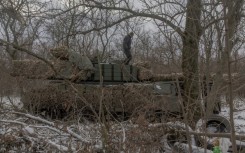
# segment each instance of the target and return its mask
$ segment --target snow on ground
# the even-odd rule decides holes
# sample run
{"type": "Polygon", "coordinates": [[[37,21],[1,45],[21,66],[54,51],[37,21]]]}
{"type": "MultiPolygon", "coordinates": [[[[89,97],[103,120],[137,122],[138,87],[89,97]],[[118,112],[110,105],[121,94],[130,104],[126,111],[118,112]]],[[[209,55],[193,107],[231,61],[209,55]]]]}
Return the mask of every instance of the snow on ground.
{"type": "MultiPolygon", "coordinates": [[[[15,108],[19,109],[23,107],[19,97],[2,97],[0,100],[0,140],[4,142],[6,149],[10,148],[14,151],[15,150],[21,150],[17,147],[11,148],[10,145],[22,145],[22,150],[27,151],[34,151],[30,148],[34,148],[40,152],[45,152],[45,149],[51,149],[68,152],[73,150],[83,150],[87,147],[88,151],[95,150],[100,150],[102,147],[102,140],[103,134],[101,125],[97,124],[75,123],[63,123],[59,121],[47,121],[37,117],[19,113],[10,113],[6,112],[4,108],[11,112],[8,108],[15,108]],[[93,143],[93,148],[87,146],[87,145],[93,143]]],[[[132,145],[124,141],[135,141],[135,139],[146,139],[151,143],[154,138],[154,134],[146,130],[148,129],[129,130],[129,124],[119,123],[121,124],[114,125],[113,130],[114,128],[113,134],[117,136],[113,136],[113,140],[119,144],[126,144],[119,147],[124,150],[126,146],[132,145]],[[140,130],[146,133],[146,137],[139,132],[140,130]],[[134,137],[133,134],[141,136],[138,137],[134,137]],[[132,138],[128,137],[132,134],[132,138]]],[[[235,127],[237,134],[245,134],[245,99],[234,99],[235,106],[234,119],[235,123],[235,127]]],[[[230,145],[230,139],[225,138],[220,139],[221,146],[223,153],[226,153],[230,145]]],[[[229,118],[229,110],[228,105],[222,108],[221,116],[222,115],[229,118]]],[[[6,151],[0,145],[0,151],[6,151]]]]}
{"type": "MultiPolygon", "coordinates": [[[[235,99],[234,100],[234,120],[236,132],[239,134],[245,134],[245,99],[237,98],[235,99]]],[[[229,110],[228,106],[226,106],[222,108],[221,116],[222,115],[223,115],[228,118],[229,118],[229,110]]]]}
{"type": "MultiPolygon", "coordinates": [[[[234,118],[235,130],[237,134],[245,134],[245,99],[240,98],[236,98],[235,100],[234,98],[234,118]]],[[[221,141],[221,146],[223,153],[226,153],[228,149],[231,144],[230,140],[226,138],[222,138],[221,141]]],[[[221,115],[222,115],[229,119],[230,118],[229,116],[230,110],[228,106],[224,106],[222,109],[221,115]]],[[[237,144],[241,144],[245,143],[245,142],[237,141],[237,144]]],[[[224,101],[223,102],[224,104],[224,101]]]]}

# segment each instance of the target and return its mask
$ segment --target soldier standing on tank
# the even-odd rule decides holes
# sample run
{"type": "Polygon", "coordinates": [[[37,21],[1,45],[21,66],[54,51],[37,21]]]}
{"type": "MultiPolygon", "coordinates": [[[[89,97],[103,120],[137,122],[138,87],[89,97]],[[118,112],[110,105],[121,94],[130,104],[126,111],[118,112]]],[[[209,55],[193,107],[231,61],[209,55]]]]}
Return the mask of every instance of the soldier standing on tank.
{"type": "Polygon", "coordinates": [[[124,64],[128,65],[132,58],[131,51],[130,52],[131,48],[132,38],[134,34],[135,33],[131,32],[129,34],[124,37],[123,44],[123,48],[124,54],[125,54],[127,58],[124,60],[124,64]]]}

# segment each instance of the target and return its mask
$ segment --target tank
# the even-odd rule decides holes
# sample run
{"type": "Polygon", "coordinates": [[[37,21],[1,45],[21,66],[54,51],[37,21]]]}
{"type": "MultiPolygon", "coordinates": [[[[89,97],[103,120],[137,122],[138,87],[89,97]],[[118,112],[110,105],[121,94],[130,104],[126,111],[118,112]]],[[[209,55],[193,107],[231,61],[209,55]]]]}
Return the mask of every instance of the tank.
{"type": "MultiPolygon", "coordinates": [[[[27,78],[28,85],[23,86],[23,93],[21,98],[25,109],[35,113],[54,118],[64,118],[78,115],[87,118],[100,118],[102,113],[107,118],[117,119],[119,118],[123,120],[142,114],[154,120],[157,118],[167,118],[165,114],[172,115],[181,115],[181,108],[178,99],[178,94],[181,93],[182,81],[178,82],[172,81],[173,76],[169,75],[155,75],[151,72],[149,64],[145,63],[139,63],[132,65],[125,65],[121,63],[112,62],[106,63],[102,63],[97,60],[88,58],[77,53],[69,51],[67,48],[62,47],[50,50],[53,58],[48,61],[34,60],[17,60],[13,61],[13,70],[12,75],[16,77],[22,77],[27,78]]],[[[181,74],[177,77],[181,80],[181,74]]]]}
{"type": "MultiPolygon", "coordinates": [[[[183,86],[181,74],[168,75],[166,74],[153,74],[149,64],[143,62],[131,65],[125,65],[119,62],[112,62],[104,63],[100,62],[96,59],[90,59],[77,53],[71,52],[64,48],[58,48],[51,50],[53,58],[47,61],[39,60],[17,60],[13,61],[13,69],[12,76],[21,78],[22,82],[22,93],[21,100],[25,109],[29,112],[51,118],[68,120],[74,118],[79,118],[87,120],[97,121],[102,119],[109,120],[123,121],[129,119],[136,122],[143,117],[150,122],[167,122],[182,119],[182,110],[179,101],[183,86]],[[173,81],[177,77],[179,81],[173,81]]],[[[221,116],[217,115],[209,119],[213,119],[209,122],[200,122],[207,127],[215,125],[212,123],[225,123],[216,125],[222,125],[222,129],[229,132],[230,126],[228,120],[221,116]]],[[[174,147],[173,142],[178,142],[183,135],[178,133],[178,128],[185,129],[185,125],[179,127],[174,124],[174,127],[177,131],[166,136],[167,141],[166,145],[170,147],[174,147]]],[[[194,137],[197,144],[202,144],[203,138],[194,137]]],[[[214,128],[221,129],[215,126],[214,128]]]]}

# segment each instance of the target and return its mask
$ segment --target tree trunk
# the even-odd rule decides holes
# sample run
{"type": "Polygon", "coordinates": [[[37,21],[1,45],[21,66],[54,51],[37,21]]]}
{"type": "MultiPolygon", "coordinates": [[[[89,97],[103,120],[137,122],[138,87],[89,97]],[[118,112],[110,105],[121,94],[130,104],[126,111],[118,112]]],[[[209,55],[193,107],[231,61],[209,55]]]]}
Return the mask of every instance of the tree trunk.
{"type": "Polygon", "coordinates": [[[243,7],[244,1],[242,0],[234,0],[232,1],[226,1],[224,4],[224,16],[226,17],[225,22],[225,52],[227,64],[228,82],[228,93],[230,113],[231,132],[231,137],[232,147],[233,152],[236,153],[236,139],[235,132],[233,110],[234,110],[233,97],[232,79],[231,74],[231,53],[233,49],[235,41],[234,39],[237,32],[237,28],[240,23],[241,17],[242,5],[243,7]]]}
{"type": "MultiPolygon", "coordinates": [[[[183,98],[184,102],[184,109],[189,122],[195,123],[193,122],[197,121],[200,118],[201,108],[197,101],[199,92],[198,73],[198,65],[199,47],[199,43],[201,32],[200,16],[201,14],[201,0],[189,0],[187,4],[186,22],[184,35],[182,37],[183,42],[182,59],[182,69],[184,77],[184,89],[183,94],[184,94],[183,98]]],[[[192,125],[194,124],[189,124],[192,125]]]]}

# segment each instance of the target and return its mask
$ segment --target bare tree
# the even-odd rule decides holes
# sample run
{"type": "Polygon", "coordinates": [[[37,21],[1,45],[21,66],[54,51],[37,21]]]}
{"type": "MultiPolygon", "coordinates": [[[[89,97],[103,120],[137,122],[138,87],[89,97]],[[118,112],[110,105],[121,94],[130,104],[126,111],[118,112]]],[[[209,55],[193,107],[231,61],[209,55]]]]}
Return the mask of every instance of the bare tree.
{"type": "MultiPolygon", "coordinates": [[[[20,40],[19,39],[23,34],[23,33],[25,26],[24,27],[25,22],[21,12],[25,4],[25,1],[21,0],[17,1],[10,1],[3,3],[1,0],[1,21],[1,25],[4,30],[4,36],[8,42],[12,42],[18,45],[20,40]]],[[[17,51],[14,49],[13,49],[11,45],[6,45],[6,48],[7,54],[8,52],[12,59],[17,59],[17,51]]]]}
{"type": "Polygon", "coordinates": [[[236,43],[236,38],[235,36],[237,32],[237,28],[240,22],[241,18],[241,12],[244,2],[245,1],[239,0],[235,1],[224,1],[224,15],[226,18],[224,24],[225,22],[225,58],[227,61],[228,82],[229,105],[230,109],[230,120],[232,128],[231,135],[232,146],[233,152],[236,152],[236,144],[235,131],[233,111],[234,110],[233,99],[233,92],[232,81],[231,60],[231,53],[236,43]]]}
{"type": "MultiPolygon", "coordinates": [[[[227,88],[231,113],[232,137],[233,144],[235,147],[235,134],[233,116],[233,85],[231,73],[232,61],[231,57],[236,48],[238,28],[241,18],[243,4],[242,0],[225,1],[191,0],[184,1],[140,0],[135,3],[130,2],[127,0],[104,0],[100,1],[92,0],[71,0],[62,2],[60,8],[50,8],[42,10],[46,3],[34,3],[37,1],[17,0],[14,0],[6,2],[0,1],[1,11],[1,17],[0,22],[2,30],[3,29],[0,40],[7,54],[13,59],[18,59],[19,50],[41,60],[52,66],[45,56],[50,46],[64,45],[81,54],[91,55],[95,54],[101,58],[101,62],[107,60],[108,55],[115,53],[115,50],[120,50],[122,36],[133,30],[136,34],[134,46],[134,52],[138,60],[152,60],[154,64],[168,65],[169,72],[175,72],[179,70],[180,64],[184,77],[184,91],[178,95],[183,94],[183,113],[186,123],[194,127],[196,122],[204,113],[202,106],[199,102],[199,98],[205,93],[200,94],[200,82],[206,81],[206,85],[212,80],[208,77],[204,81],[200,74],[204,76],[209,76],[212,73],[213,59],[219,72],[214,81],[214,87],[206,94],[207,102],[207,116],[211,114],[214,107],[213,103],[223,86],[222,77],[222,73],[227,72],[229,76],[227,88]],[[154,32],[140,29],[142,24],[145,24],[149,22],[154,23],[154,32]],[[200,72],[200,52],[202,52],[203,67],[200,72]],[[215,60],[213,54],[217,55],[215,60]],[[172,65],[176,70],[172,70],[172,65]]],[[[94,113],[103,127],[100,129],[103,136],[103,142],[104,148],[110,150],[110,125],[106,122],[104,114],[103,101],[104,91],[101,87],[100,97],[100,104],[101,108],[98,114],[94,113]]]]}
{"type": "Polygon", "coordinates": [[[200,37],[202,33],[202,28],[200,22],[200,18],[202,6],[201,1],[194,0],[190,0],[186,3],[170,3],[166,2],[162,3],[159,1],[155,1],[151,4],[147,1],[141,2],[144,8],[134,8],[134,4],[131,4],[126,1],[113,1],[113,3],[110,1],[99,2],[91,0],[91,1],[82,2],[76,7],[83,6],[93,9],[97,8],[112,11],[116,14],[121,18],[108,23],[104,26],[93,28],[98,30],[115,25],[123,21],[128,18],[138,17],[142,17],[149,18],[162,22],[172,28],[182,39],[183,48],[182,49],[182,68],[185,78],[185,90],[184,94],[185,110],[190,121],[199,118],[200,106],[195,102],[198,97],[198,67],[199,43],[200,37]],[[186,5],[186,25],[183,31],[182,28],[178,23],[174,15],[178,16],[179,11],[175,14],[161,11],[164,5],[170,5],[177,6],[181,8],[186,5]],[[190,107],[196,108],[194,112],[190,111],[190,107]],[[173,18],[170,16],[173,15],[173,18]]]}

